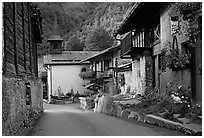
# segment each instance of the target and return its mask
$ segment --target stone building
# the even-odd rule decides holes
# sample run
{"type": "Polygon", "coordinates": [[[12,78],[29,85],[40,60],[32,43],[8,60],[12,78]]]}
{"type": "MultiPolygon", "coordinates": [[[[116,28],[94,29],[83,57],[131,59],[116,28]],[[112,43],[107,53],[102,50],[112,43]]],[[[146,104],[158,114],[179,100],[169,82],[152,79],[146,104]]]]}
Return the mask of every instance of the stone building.
{"type": "Polygon", "coordinates": [[[121,51],[120,49],[120,45],[114,45],[100,52],[81,61],[83,63],[89,61],[90,61],[90,69],[94,71],[95,77],[94,83],[98,84],[98,85],[102,86],[103,91],[104,93],[115,94],[119,93],[119,89],[121,90],[123,94],[127,92],[127,87],[131,87],[132,82],[130,78],[132,72],[129,66],[131,66],[131,60],[127,59],[121,59],[120,56],[121,51]],[[126,86],[125,83],[121,85],[119,80],[121,79],[120,76],[123,76],[124,82],[126,79],[126,86]]]}
{"type": "Polygon", "coordinates": [[[3,58],[2,67],[2,135],[20,135],[24,129],[24,128],[29,127],[32,121],[43,112],[42,88],[42,84],[38,77],[37,56],[37,48],[38,44],[42,42],[42,28],[41,24],[42,20],[41,18],[40,11],[37,7],[30,3],[26,2],[3,2],[3,44],[2,49],[3,53],[2,60],[3,58]]]}
{"type": "Polygon", "coordinates": [[[143,93],[148,90],[152,89],[156,87],[161,91],[165,91],[167,84],[171,82],[174,87],[182,86],[182,89],[189,91],[191,88],[191,95],[192,101],[197,103],[202,101],[202,86],[201,69],[202,63],[201,34],[202,30],[201,26],[202,12],[200,7],[201,3],[166,3],[158,2],[154,3],[148,2],[140,2],[135,4],[130,12],[115,32],[115,36],[124,34],[127,36],[122,40],[121,51],[121,56],[125,58],[130,58],[133,60],[132,71],[133,83],[136,93],[143,93]],[[195,22],[192,28],[188,29],[194,20],[195,22]],[[197,31],[188,33],[194,29],[197,31]]]}

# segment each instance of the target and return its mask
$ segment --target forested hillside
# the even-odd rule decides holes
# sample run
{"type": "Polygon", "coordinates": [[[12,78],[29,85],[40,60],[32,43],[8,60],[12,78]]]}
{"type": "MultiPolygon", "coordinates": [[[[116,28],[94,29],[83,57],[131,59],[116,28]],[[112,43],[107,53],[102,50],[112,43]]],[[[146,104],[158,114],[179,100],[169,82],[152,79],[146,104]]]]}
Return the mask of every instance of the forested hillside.
{"type": "Polygon", "coordinates": [[[58,26],[60,35],[64,38],[64,50],[102,50],[105,48],[110,47],[114,42],[114,38],[113,40],[112,34],[117,25],[121,23],[124,18],[126,14],[132,7],[134,3],[121,2],[115,3],[110,3],[104,2],[100,3],[94,2],[66,2],[68,3],[60,2],[61,3],[53,2],[45,2],[41,3],[35,3],[40,9],[42,14],[43,22],[43,38],[44,38],[42,46],[38,47],[39,56],[46,54],[48,51],[48,45],[46,41],[52,33],[53,28],[54,12],[57,12],[57,15],[59,27],[58,26]]]}

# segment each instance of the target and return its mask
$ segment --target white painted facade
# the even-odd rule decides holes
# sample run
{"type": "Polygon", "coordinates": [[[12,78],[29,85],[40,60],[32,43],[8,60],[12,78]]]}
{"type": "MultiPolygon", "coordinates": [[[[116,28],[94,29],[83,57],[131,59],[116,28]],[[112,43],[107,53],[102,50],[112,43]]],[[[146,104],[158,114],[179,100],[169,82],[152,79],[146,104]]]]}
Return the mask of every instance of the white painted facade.
{"type": "Polygon", "coordinates": [[[79,64],[75,65],[49,65],[48,68],[49,68],[47,72],[48,74],[48,98],[50,102],[50,95],[57,96],[59,95],[59,86],[61,90],[60,90],[64,95],[69,92],[70,92],[71,89],[73,89],[74,93],[77,93],[77,90],[79,94],[83,94],[85,90],[84,85],[83,87],[84,81],[79,77],[79,73],[80,73],[82,68],[84,67],[89,68],[89,65],[86,64],[82,65],[79,64]]]}
{"type": "Polygon", "coordinates": [[[137,58],[133,60],[132,67],[132,86],[131,91],[135,92],[136,94],[140,94],[142,95],[144,93],[146,84],[145,79],[145,73],[146,75],[145,68],[145,57],[143,56],[138,58],[137,58]]]}

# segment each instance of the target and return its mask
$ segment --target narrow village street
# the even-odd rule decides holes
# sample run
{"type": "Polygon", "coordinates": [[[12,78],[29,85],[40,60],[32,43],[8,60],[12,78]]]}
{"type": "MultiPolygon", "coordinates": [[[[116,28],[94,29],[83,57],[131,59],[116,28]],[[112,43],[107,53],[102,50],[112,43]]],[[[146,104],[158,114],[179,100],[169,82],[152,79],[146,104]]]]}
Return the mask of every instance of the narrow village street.
{"type": "Polygon", "coordinates": [[[85,111],[79,108],[79,104],[67,104],[61,105],[45,104],[44,102],[44,113],[32,130],[27,134],[30,136],[165,136],[180,136],[184,134],[176,132],[163,128],[149,125],[144,123],[138,122],[132,122],[121,119],[103,114],[97,113],[90,111],[85,111]]]}
{"type": "Polygon", "coordinates": [[[2,127],[2,136],[188,136],[202,136],[202,10],[202,2],[108,2],[2,2],[2,9],[2,127]]]}

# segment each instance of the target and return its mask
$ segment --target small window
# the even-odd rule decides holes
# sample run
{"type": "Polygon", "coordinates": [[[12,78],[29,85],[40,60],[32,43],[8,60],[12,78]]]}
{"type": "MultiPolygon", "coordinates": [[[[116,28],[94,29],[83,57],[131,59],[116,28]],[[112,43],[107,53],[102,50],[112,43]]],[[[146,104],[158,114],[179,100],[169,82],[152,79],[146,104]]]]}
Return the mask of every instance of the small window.
{"type": "Polygon", "coordinates": [[[26,85],[26,105],[31,105],[31,86],[29,82],[24,84],[26,85]]]}
{"type": "Polygon", "coordinates": [[[111,60],[110,59],[106,59],[105,61],[104,59],[104,69],[107,70],[111,65],[111,60]]]}
{"type": "Polygon", "coordinates": [[[86,68],[82,68],[81,71],[82,72],[86,72],[86,68]]]}
{"type": "Polygon", "coordinates": [[[160,25],[159,23],[156,27],[155,25],[154,32],[154,41],[160,40],[160,25]]]}
{"type": "Polygon", "coordinates": [[[54,43],[54,49],[57,49],[58,47],[58,43],[54,43]]]}

